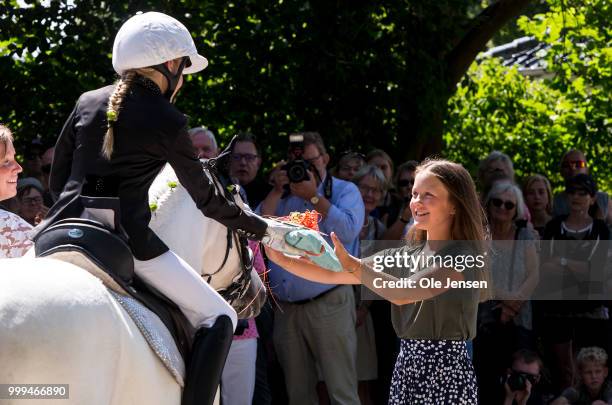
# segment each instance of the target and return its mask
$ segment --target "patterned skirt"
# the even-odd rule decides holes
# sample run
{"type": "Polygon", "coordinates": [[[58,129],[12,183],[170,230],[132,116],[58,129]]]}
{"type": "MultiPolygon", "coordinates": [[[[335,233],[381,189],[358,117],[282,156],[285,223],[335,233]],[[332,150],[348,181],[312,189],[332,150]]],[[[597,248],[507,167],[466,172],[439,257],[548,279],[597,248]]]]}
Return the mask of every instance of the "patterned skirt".
{"type": "Polygon", "coordinates": [[[442,405],[477,404],[477,386],[473,366],[468,356],[465,341],[443,340],[408,340],[402,339],[400,351],[392,377],[389,405],[442,405]]]}

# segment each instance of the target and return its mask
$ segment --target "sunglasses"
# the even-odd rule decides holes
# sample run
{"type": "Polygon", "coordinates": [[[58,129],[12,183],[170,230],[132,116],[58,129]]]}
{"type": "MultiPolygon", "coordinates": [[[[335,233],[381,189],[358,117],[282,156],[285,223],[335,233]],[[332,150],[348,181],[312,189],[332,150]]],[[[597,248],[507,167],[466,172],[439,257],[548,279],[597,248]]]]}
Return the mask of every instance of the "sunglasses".
{"type": "Polygon", "coordinates": [[[513,373],[521,375],[523,378],[530,381],[532,385],[534,385],[538,383],[540,379],[540,375],[536,375],[529,373],[522,372],[512,369],[513,373]]]}
{"type": "Polygon", "coordinates": [[[584,197],[585,196],[589,195],[589,193],[587,190],[580,188],[572,188],[567,190],[567,193],[571,195],[576,195],[584,197]]]}
{"type": "Polygon", "coordinates": [[[567,169],[571,168],[574,169],[582,168],[586,168],[586,161],[582,160],[574,160],[572,161],[567,161],[562,164],[562,168],[567,169]]]}
{"type": "Polygon", "coordinates": [[[493,198],[492,197],[491,202],[495,207],[500,208],[502,207],[502,204],[506,210],[511,210],[515,208],[516,206],[517,205],[513,202],[509,201],[504,201],[501,199],[497,198],[493,198]]]}

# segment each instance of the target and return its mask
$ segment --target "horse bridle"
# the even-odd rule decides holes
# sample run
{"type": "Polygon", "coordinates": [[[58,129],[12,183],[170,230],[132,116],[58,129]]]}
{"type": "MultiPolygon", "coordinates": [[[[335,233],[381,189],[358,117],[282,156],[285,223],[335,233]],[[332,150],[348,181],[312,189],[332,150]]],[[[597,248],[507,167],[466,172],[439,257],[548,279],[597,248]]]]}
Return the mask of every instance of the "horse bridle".
{"type": "MultiPolygon", "coordinates": [[[[242,298],[247,292],[251,282],[250,273],[253,267],[252,260],[249,260],[248,247],[247,239],[228,227],[226,237],[227,239],[226,248],[223,261],[217,270],[211,273],[202,275],[203,279],[210,284],[212,277],[220,272],[227,262],[234,242],[239,250],[240,263],[242,270],[240,276],[236,279],[227,287],[217,291],[223,298],[231,304],[237,300],[242,298]]],[[[203,162],[204,169],[208,169],[213,181],[213,183],[217,191],[230,201],[236,202],[235,196],[239,192],[234,188],[231,192],[225,185],[223,179],[224,175],[219,172],[216,159],[210,159],[203,162]]]]}

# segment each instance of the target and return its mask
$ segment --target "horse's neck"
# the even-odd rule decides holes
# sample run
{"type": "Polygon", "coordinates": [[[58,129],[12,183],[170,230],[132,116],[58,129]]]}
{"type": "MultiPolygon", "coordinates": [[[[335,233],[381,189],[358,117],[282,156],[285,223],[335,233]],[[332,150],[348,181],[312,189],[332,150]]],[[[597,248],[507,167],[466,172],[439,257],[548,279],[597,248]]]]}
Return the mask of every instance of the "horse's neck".
{"type": "Polygon", "coordinates": [[[149,190],[149,203],[154,208],[150,223],[151,229],[167,244],[169,248],[186,261],[198,272],[202,269],[203,263],[202,247],[204,243],[205,235],[209,220],[203,216],[183,186],[179,183],[175,173],[170,165],[166,165],[156,178],[149,190]]]}
{"type": "MultiPolygon", "coordinates": [[[[223,261],[227,245],[227,228],[220,223],[203,215],[185,189],[179,182],[172,168],[167,164],[154,181],[149,191],[149,202],[157,207],[153,213],[150,226],[155,232],[174,252],[185,260],[200,274],[211,273],[217,270],[223,261]]],[[[246,206],[236,193],[235,198],[237,204],[242,207],[246,206]]],[[[222,192],[222,186],[217,182],[218,191],[222,192]]],[[[237,247],[233,244],[233,250],[237,247]]],[[[232,260],[228,265],[236,261],[232,260]]],[[[212,182],[216,181],[211,177],[212,182]]]]}

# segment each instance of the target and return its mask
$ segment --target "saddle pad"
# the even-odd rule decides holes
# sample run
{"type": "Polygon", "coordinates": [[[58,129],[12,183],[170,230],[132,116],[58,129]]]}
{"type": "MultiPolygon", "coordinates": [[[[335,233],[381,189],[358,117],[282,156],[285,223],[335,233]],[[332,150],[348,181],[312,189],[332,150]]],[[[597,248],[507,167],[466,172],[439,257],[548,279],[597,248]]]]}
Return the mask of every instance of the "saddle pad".
{"type": "Polygon", "coordinates": [[[158,357],[180,386],[184,388],[185,368],[185,364],[172,336],[157,315],[152,312],[133,298],[108,290],[111,294],[129,315],[136,325],[153,351],[158,357]]]}

